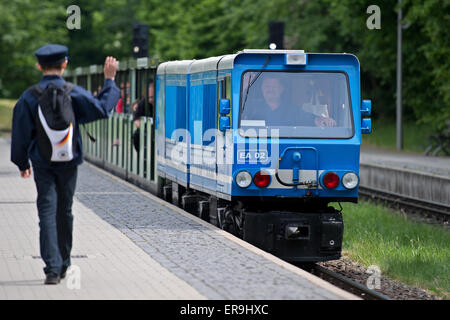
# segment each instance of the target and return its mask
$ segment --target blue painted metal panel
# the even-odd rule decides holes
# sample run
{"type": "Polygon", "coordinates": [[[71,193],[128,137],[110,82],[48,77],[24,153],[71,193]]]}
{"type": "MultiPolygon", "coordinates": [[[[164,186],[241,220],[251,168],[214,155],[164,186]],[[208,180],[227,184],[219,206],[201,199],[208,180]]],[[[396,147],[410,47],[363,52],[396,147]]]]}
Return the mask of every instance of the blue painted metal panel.
{"type": "MultiPolygon", "coordinates": [[[[216,114],[217,106],[216,108],[217,97],[216,99],[217,93],[217,83],[215,80],[214,84],[205,84],[203,93],[203,123],[202,130],[203,135],[205,135],[206,131],[210,129],[216,128],[216,114]]],[[[212,141],[203,141],[203,145],[210,145],[212,141]]]]}
{"type": "MultiPolygon", "coordinates": [[[[355,56],[343,54],[308,54],[307,64],[302,66],[285,65],[285,54],[270,54],[271,58],[265,67],[266,70],[278,71],[325,72],[339,72],[345,74],[347,80],[354,134],[348,138],[288,138],[272,139],[250,138],[242,136],[238,133],[242,74],[248,70],[260,70],[265,63],[269,54],[253,53],[241,53],[236,56],[232,70],[209,71],[187,75],[169,75],[166,80],[165,105],[165,136],[170,138],[173,131],[178,128],[187,128],[191,136],[188,141],[184,140],[189,151],[189,161],[193,160],[193,154],[199,154],[202,161],[192,164],[191,183],[205,188],[233,196],[283,196],[292,197],[305,196],[309,190],[301,187],[273,187],[260,189],[253,184],[245,189],[239,188],[234,182],[234,176],[241,170],[247,170],[253,175],[261,169],[266,169],[273,173],[276,168],[289,173],[293,183],[304,173],[309,172],[320,186],[311,190],[319,196],[330,197],[357,197],[357,189],[347,190],[341,185],[333,190],[327,190],[320,183],[322,177],[318,174],[331,170],[336,172],[342,178],[343,173],[351,171],[359,174],[359,156],[361,140],[360,83],[359,62],[355,56]],[[232,142],[224,152],[221,136],[205,141],[202,136],[210,129],[217,127],[217,81],[231,75],[231,87],[232,129],[230,138],[232,142]],[[266,149],[266,157],[274,157],[271,162],[257,161],[253,163],[239,163],[238,157],[243,151],[245,156],[247,151],[255,153],[266,149]],[[203,158],[206,153],[208,159],[215,158],[215,162],[205,163],[203,158]],[[226,154],[230,150],[232,161],[226,162],[226,154]],[[215,180],[211,178],[215,173],[219,177],[215,180]],[[233,178],[230,184],[229,177],[233,178]]],[[[186,173],[172,166],[168,165],[172,174],[178,177],[186,177],[186,173]]]]}
{"type": "MultiPolygon", "coordinates": [[[[309,71],[333,71],[342,72],[347,75],[348,81],[354,126],[354,135],[347,139],[287,139],[281,138],[277,140],[269,139],[245,138],[241,136],[237,132],[239,117],[240,96],[241,80],[242,74],[247,70],[260,70],[267,60],[268,55],[262,54],[241,54],[235,59],[232,80],[233,93],[232,97],[233,113],[234,143],[235,149],[249,148],[249,146],[268,145],[269,157],[274,156],[274,160],[269,163],[243,164],[237,164],[237,153],[235,153],[235,161],[233,165],[233,177],[241,170],[247,170],[253,175],[262,168],[275,169],[278,163],[278,157],[289,148],[297,148],[308,147],[316,149],[318,167],[313,163],[313,156],[300,152],[306,157],[300,166],[300,170],[338,170],[359,172],[359,156],[361,140],[360,126],[361,120],[359,107],[360,103],[360,88],[359,63],[355,57],[351,55],[308,54],[308,64],[304,66],[285,66],[283,55],[273,55],[264,70],[309,71]],[[270,146],[275,143],[279,145],[273,155],[270,146]]],[[[240,188],[233,182],[231,196],[305,196],[308,190],[299,188],[260,189],[253,184],[244,190],[240,188]]],[[[334,197],[357,197],[357,189],[347,190],[341,185],[334,190],[309,190],[317,192],[319,196],[334,197]]],[[[292,161],[282,160],[281,168],[286,169],[295,167],[292,161]]]]}
{"type": "Polygon", "coordinates": [[[165,93],[165,135],[166,138],[171,138],[176,128],[176,119],[177,97],[177,87],[173,86],[166,86],[165,93]]]}
{"type": "Polygon", "coordinates": [[[189,113],[189,130],[191,134],[191,143],[199,145],[201,144],[202,136],[202,132],[201,127],[202,129],[203,113],[203,108],[204,86],[200,84],[198,85],[191,85],[190,90],[189,113]],[[195,126],[196,122],[199,124],[200,132],[198,130],[195,126]]]}
{"type": "MultiPolygon", "coordinates": [[[[165,112],[164,116],[165,130],[165,138],[171,139],[172,143],[179,142],[183,142],[186,148],[181,148],[184,156],[189,156],[188,151],[189,143],[186,130],[187,126],[187,86],[189,82],[186,74],[179,75],[177,74],[168,74],[165,78],[165,112]]],[[[174,145],[170,144],[165,139],[165,156],[166,162],[163,171],[174,177],[181,182],[188,183],[188,168],[189,158],[178,157],[180,147],[174,150],[174,145]]]]}

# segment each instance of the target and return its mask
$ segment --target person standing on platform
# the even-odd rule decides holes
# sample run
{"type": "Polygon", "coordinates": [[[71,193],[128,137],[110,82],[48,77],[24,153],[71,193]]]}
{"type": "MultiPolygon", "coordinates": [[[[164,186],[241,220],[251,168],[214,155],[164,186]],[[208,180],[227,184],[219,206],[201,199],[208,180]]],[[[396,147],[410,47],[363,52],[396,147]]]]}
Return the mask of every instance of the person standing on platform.
{"type": "Polygon", "coordinates": [[[92,94],[81,87],[65,82],[62,77],[68,63],[68,47],[56,44],[49,44],[42,47],[35,52],[38,61],[36,65],[43,75],[41,81],[27,90],[22,94],[14,108],[12,124],[11,161],[19,167],[21,177],[28,178],[32,175],[31,162],[37,191],[37,204],[40,232],[39,236],[41,257],[44,261],[45,284],[58,284],[65,275],[71,263],[70,256],[72,245],[73,220],[72,209],[73,198],[76,186],[77,168],[83,161],[82,144],[79,125],[108,117],[119,100],[120,92],[114,81],[118,64],[114,57],[107,57],[104,64],[104,87],[95,99],[92,94]],[[60,123],[62,118],[72,119],[67,127],[56,127],[51,124],[60,123]]]}

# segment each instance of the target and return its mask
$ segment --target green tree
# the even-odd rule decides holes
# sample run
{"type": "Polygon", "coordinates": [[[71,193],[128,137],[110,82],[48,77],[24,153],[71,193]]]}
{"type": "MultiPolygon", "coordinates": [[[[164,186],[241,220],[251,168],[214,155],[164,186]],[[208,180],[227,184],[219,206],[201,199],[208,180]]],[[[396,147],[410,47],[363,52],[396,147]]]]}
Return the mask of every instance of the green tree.
{"type": "Polygon", "coordinates": [[[72,4],[79,5],[81,12],[81,28],[68,31],[68,42],[71,59],[70,64],[72,68],[80,66],[86,66],[94,64],[103,64],[106,55],[116,56],[119,60],[129,58],[131,54],[132,26],[136,19],[136,9],[141,0],[104,0],[100,2],[85,0],[65,0],[62,5],[66,7],[72,4]]]}
{"type": "Polygon", "coordinates": [[[39,80],[40,74],[35,67],[36,59],[33,52],[43,45],[49,43],[59,43],[69,46],[69,68],[103,63],[105,56],[112,55],[122,59],[130,58],[131,54],[132,25],[136,20],[135,10],[142,0],[106,0],[102,2],[94,2],[86,0],[44,0],[40,1],[30,0],[5,1],[0,0],[0,96],[16,98],[28,87],[39,80]],[[68,17],[67,9],[70,5],[79,5],[81,12],[81,29],[68,30],[66,22],[68,17]]]}
{"type": "MultiPolygon", "coordinates": [[[[19,0],[11,2],[0,0],[0,95],[4,97],[15,97],[40,76],[34,67],[35,59],[32,52],[45,43],[58,42],[69,46],[70,68],[102,63],[105,55],[113,55],[123,60],[131,56],[132,23],[136,22],[149,23],[149,54],[161,61],[180,59],[196,59],[232,53],[245,48],[268,48],[268,21],[285,21],[285,47],[289,49],[304,49],[308,52],[346,52],[355,54],[360,59],[363,98],[373,99],[374,115],[395,118],[396,80],[397,2],[390,0],[379,0],[376,4],[381,8],[381,29],[370,30],[366,27],[367,7],[373,3],[368,0],[326,0],[318,1],[296,0],[171,0],[106,0],[99,2],[84,0],[19,0]],[[81,30],[67,30],[66,25],[66,8],[73,3],[81,8],[81,30]]],[[[450,39],[447,34],[450,29],[450,0],[403,0],[404,22],[410,24],[403,34],[403,99],[406,118],[425,123],[437,130],[443,127],[446,119],[450,119],[450,39]]]]}
{"type": "MultiPolygon", "coordinates": [[[[413,26],[412,30],[408,29],[404,32],[408,34],[405,41],[411,41],[410,50],[416,52],[414,59],[410,60],[408,67],[409,73],[405,83],[407,91],[411,98],[410,102],[413,106],[416,117],[419,121],[430,125],[438,130],[442,130],[450,118],[450,39],[448,35],[450,28],[450,0],[431,0],[425,1],[409,0],[404,4],[408,9],[405,19],[413,26]]],[[[409,55],[410,51],[406,51],[404,55],[409,55]]]]}
{"type": "Polygon", "coordinates": [[[66,29],[58,27],[61,23],[65,25],[65,12],[64,8],[55,6],[52,0],[44,0],[39,2],[31,0],[19,0],[15,1],[0,1],[0,97],[18,97],[23,90],[39,79],[39,73],[34,66],[36,62],[34,55],[34,51],[44,44],[58,42],[63,44],[67,43],[66,34],[66,29]]]}

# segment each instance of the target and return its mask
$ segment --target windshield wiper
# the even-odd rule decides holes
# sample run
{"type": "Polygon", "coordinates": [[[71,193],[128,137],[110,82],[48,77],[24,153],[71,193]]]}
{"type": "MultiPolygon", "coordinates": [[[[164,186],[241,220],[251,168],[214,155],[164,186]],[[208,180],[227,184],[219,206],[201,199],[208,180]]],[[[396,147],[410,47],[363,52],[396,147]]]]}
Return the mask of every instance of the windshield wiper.
{"type": "Polygon", "coordinates": [[[252,86],[262,73],[265,67],[266,67],[270,60],[271,56],[268,56],[262,68],[253,80],[251,78],[251,74],[249,79],[249,83],[247,87],[246,93],[244,99],[244,101],[242,107],[242,111],[244,110],[248,95],[250,87],[252,86]]]}

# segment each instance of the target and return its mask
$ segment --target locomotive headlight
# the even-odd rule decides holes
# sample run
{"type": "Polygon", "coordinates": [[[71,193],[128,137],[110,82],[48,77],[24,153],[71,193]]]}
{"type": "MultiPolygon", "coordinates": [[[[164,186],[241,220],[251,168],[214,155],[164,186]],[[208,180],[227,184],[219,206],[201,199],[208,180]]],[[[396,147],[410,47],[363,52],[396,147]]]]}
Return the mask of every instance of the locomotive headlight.
{"type": "Polygon", "coordinates": [[[344,174],[342,178],[342,183],[346,189],[354,189],[358,184],[359,180],[358,176],[354,173],[353,172],[349,172],[345,174],[344,174]]]}
{"type": "Polygon", "coordinates": [[[288,65],[299,65],[299,66],[303,65],[303,66],[307,64],[307,55],[306,55],[303,50],[303,53],[290,54],[286,54],[285,57],[285,64],[288,65]]]}
{"type": "Polygon", "coordinates": [[[241,171],[236,175],[235,180],[237,185],[242,188],[247,188],[252,182],[252,177],[250,173],[246,171],[241,171]]]}

